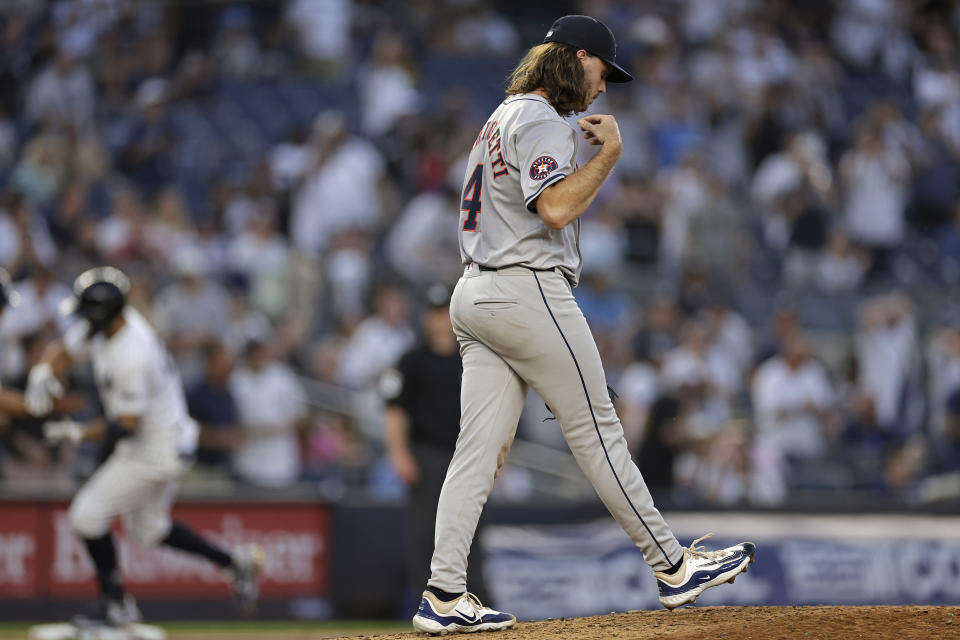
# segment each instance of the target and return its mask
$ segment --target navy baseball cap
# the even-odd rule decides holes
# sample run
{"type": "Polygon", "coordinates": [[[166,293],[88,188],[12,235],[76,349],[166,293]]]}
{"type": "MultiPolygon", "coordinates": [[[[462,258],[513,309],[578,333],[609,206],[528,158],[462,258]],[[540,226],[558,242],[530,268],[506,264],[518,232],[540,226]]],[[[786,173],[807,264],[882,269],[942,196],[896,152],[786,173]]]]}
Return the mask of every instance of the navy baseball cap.
{"type": "Polygon", "coordinates": [[[597,19],[583,15],[567,15],[556,20],[546,34],[543,43],[556,42],[567,44],[582,49],[606,62],[611,68],[606,79],[608,82],[623,83],[633,80],[633,76],[615,62],[616,54],[616,42],[613,34],[609,28],[597,19]]]}

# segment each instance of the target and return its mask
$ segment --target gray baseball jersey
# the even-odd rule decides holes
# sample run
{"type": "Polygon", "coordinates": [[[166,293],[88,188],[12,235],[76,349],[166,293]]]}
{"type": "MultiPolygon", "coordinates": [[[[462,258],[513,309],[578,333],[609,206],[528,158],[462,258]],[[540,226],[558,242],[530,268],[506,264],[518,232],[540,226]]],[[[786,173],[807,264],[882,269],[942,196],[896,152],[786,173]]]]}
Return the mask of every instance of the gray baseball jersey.
{"type": "Polygon", "coordinates": [[[576,286],[581,266],[579,243],[580,223],[579,219],[560,230],[547,229],[534,208],[536,200],[546,187],[564,178],[575,170],[579,135],[555,110],[546,99],[536,94],[509,96],[492,114],[479,134],[470,153],[465,175],[460,218],[460,248],[463,262],[498,268],[517,265],[540,269],[559,267],[569,281],[576,286]]]}

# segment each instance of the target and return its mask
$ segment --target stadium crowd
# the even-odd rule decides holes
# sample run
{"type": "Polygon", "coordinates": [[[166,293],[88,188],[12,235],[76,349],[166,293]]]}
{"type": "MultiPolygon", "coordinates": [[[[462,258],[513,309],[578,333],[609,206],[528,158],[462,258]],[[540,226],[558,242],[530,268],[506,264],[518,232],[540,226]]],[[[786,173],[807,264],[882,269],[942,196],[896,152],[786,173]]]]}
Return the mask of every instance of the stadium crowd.
{"type": "MultiPolygon", "coordinates": [[[[960,10],[948,2],[892,0],[785,1],[731,0],[563,1],[540,7],[474,0],[299,0],[235,3],[171,3],[124,0],[7,1],[0,9],[0,265],[14,275],[21,302],[0,321],[0,381],[20,387],[44,344],[70,321],[57,312],[75,274],[105,262],[126,270],[135,285],[130,299],[163,334],[185,380],[191,412],[203,427],[195,481],[208,487],[244,483],[273,489],[303,482],[389,493],[401,484],[386,464],[377,419],[377,381],[418,338],[427,285],[455,282],[461,268],[455,235],[464,159],[516,56],[563,13],[587,13],[617,27],[620,52],[638,79],[598,99],[592,110],[615,114],[624,138],[624,156],[581,226],[584,275],[576,294],[598,340],[628,438],[650,487],[684,503],[779,505],[795,491],[855,488],[923,500],[941,497],[929,479],[960,473],[960,190],[960,10]]],[[[27,487],[70,486],[88,458],[44,445],[36,420],[10,420],[2,441],[2,484],[27,487]]],[[[562,448],[559,430],[532,401],[518,437],[562,448]]],[[[537,485],[520,481],[501,493],[505,498],[528,499],[537,485]]]]}

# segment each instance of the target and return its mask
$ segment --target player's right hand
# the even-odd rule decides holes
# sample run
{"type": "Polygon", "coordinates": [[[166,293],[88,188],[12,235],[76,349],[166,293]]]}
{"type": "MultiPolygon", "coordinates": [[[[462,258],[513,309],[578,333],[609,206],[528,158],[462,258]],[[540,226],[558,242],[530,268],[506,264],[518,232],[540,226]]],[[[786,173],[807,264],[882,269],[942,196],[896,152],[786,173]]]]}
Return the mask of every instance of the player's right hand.
{"type": "Polygon", "coordinates": [[[45,362],[34,366],[29,372],[26,390],[24,396],[25,404],[29,413],[34,416],[40,416],[48,414],[52,410],[54,398],[62,397],[64,391],[62,385],[53,373],[50,364],[45,362]]]}
{"type": "Polygon", "coordinates": [[[83,434],[83,429],[80,424],[71,420],[62,420],[58,421],[48,421],[43,423],[43,433],[45,440],[52,444],[58,444],[65,441],[75,445],[81,441],[83,434]]]}
{"type": "Polygon", "coordinates": [[[578,124],[584,132],[584,137],[592,145],[601,145],[619,148],[623,145],[618,125],[615,119],[612,115],[606,115],[596,114],[582,117],[578,120],[578,124]]]}

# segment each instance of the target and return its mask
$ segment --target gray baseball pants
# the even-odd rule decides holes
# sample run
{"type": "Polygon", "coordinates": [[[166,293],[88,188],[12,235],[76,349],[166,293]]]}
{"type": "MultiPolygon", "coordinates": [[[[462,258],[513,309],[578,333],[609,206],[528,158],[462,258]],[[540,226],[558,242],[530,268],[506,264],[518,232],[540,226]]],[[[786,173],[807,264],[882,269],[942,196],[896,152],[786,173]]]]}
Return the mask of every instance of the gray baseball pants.
{"type": "Polygon", "coordinates": [[[463,360],[460,433],[439,499],[429,585],[453,593],[465,591],[468,552],[480,514],[492,488],[496,473],[508,455],[528,389],[532,387],[547,403],[557,419],[573,455],[610,512],[643,553],[646,561],[654,570],[665,570],[682,558],[682,548],[654,504],[640,472],[631,458],[621,425],[607,392],[605,375],[596,343],[567,281],[559,271],[534,271],[520,266],[493,271],[481,271],[473,264],[459,281],[451,299],[451,316],[463,360]]]}

